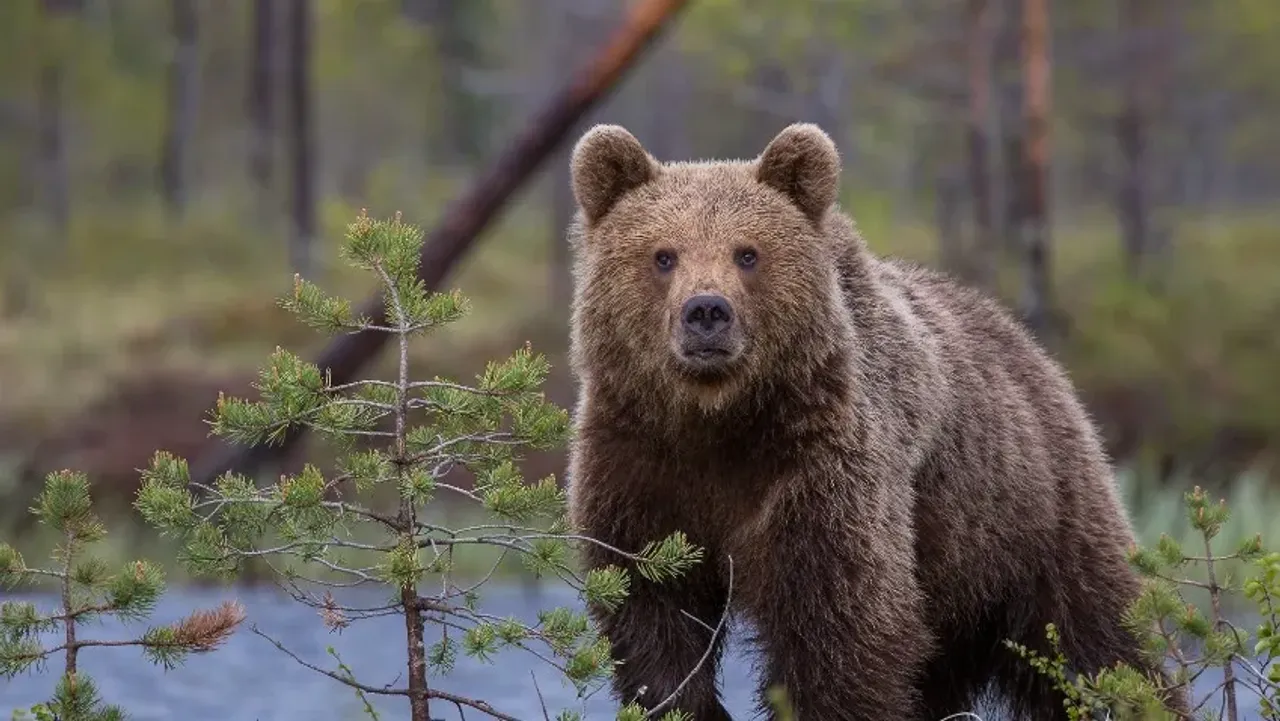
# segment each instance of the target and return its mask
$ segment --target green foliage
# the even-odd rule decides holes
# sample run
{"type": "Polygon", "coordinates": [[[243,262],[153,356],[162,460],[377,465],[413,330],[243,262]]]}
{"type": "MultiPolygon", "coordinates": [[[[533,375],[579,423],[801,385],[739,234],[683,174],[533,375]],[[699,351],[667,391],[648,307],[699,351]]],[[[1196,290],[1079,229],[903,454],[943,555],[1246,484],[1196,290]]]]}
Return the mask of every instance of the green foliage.
{"type": "Polygon", "coordinates": [[[60,678],[51,701],[47,703],[37,704],[28,709],[15,709],[10,717],[15,721],[32,719],[38,721],[123,721],[127,717],[118,706],[108,705],[103,702],[92,679],[87,676],[68,674],[60,678]]]}
{"type": "Polygon", "coordinates": [[[1225,501],[1214,502],[1198,487],[1184,496],[1186,519],[1198,536],[1203,555],[1188,554],[1177,540],[1166,534],[1152,547],[1138,545],[1131,550],[1130,561],[1143,577],[1143,589],[1127,611],[1126,624],[1141,640],[1149,662],[1173,666],[1166,685],[1165,680],[1122,663],[1092,675],[1078,674],[1071,680],[1067,661],[1059,648],[1059,636],[1053,623],[1046,628],[1051,655],[1045,655],[1008,640],[1006,644],[1063,692],[1070,719],[1090,719],[1097,712],[1108,712],[1116,719],[1180,718],[1167,703],[1171,693],[1185,693],[1192,710],[1222,705],[1228,709],[1228,721],[1237,721],[1231,710],[1237,709],[1240,687],[1257,693],[1260,719],[1280,720],[1280,552],[1266,551],[1261,534],[1243,539],[1231,554],[1214,555],[1213,542],[1231,516],[1225,501]],[[1254,605],[1260,620],[1252,636],[1226,620],[1223,610],[1231,592],[1238,592],[1254,605]],[[1224,670],[1224,683],[1202,699],[1191,698],[1192,682],[1211,666],[1224,670]],[[1243,562],[1252,570],[1238,586],[1221,571],[1229,562],[1243,562]],[[1186,598],[1186,589],[1200,590],[1208,597],[1210,607],[1207,613],[1186,598]],[[1203,567],[1203,579],[1191,578],[1193,567],[1203,567]]]}
{"type": "Polygon", "coordinates": [[[1129,423],[1142,434],[1143,451],[1169,453],[1188,461],[1212,460],[1213,445],[1225,436],[1247,439],[1271,439],[1280,434],[1280,386],[1273,381],[1280,342],[1273,330],[1275,309],[1280,306],[1280,287],[1272,281],[1276,244],[1275,221],[1237,219],[1228,226],[1187,222],[1177,225],[1176,251],[1162,267],[1158,284],[1140,283],[1127,276],[1118,256],[1103,253],[1114,240],[1110,233],[1063,243],[1065,262],[1075,267],[1062,278],[1064,308],[1070,316],[1073,331],[1062,350],[1073,377],[1088,397],[1098,400],[1097,413],[1110,412],[1109,403],[1140,402],[1141,417],[1129,423]]]}
{"type": "MultiPolygon", "coordinates": [[[[248,445],[278,443],[289,431],[305,426],[325,438],[339,455],[335,474],[311,464],[264,487],[230,472],[209,486],[193,485],[185,460],[160,450],[143,474],[135,505],[147,522],[183,542],[182,563],[194,574],[234,577],[249,558],[271,562],[298,601],[316,608],[330,629],[345,628],[358,619],[391,611],[408,615],[409,686],[393,692],[410,697],[439,684],[425,678],[448,675],[460,652],[487,663],[508,648],[536,653],[557,667],[582,695],[607,679],[613,668],[608,640],[596,634],[586,614],[561,607],[541,611],[534,625],[481,612],[479,589],[511,553],[539,574],[554,574],[578,589],[587,602],[614,609],[625,602],[631,579],[621,564],[579,575],[574,570],[572,547],[593,540],[570,534],[564,494],[552,476],[528,483],[519,471],[519,450],[554,448],[569,436],[568,413],[546,401],[540,389],[550,365],[527,344],[503,361],[489,363],[471,385],[440,377],[413,381],[409,373],[410,340],[461,319],[469,306],[461,294],[429,292],[415,276],[423,233],[400,218],[375,220],[362,213],[348,228],[341,256],[352,266],[373,275],[382,291],[382,319],[353,313],[350,303],[299,277],[280,305],[310,327],[329,332],[379,332],[394,337],[395,378],[333,384],[327,371],[279,347],[258,374],[257,400],[220,396],[209,422],[215,435],[248,445]],[[423,519],[442,492],[482,507],[491,520],[454,530],[423,519]],[[455,575],[455,553],[479,545],[500,549],[499,562],[477,583],[462,583],[455,575]],[[395,601],[368,607],[344,605],[328,590],[317,596],[303,584],[384,587],[395,601]],[[474,489],[460,488],[445,479],[454,468],[466,469],[475,477],[474,489]],[[423,645],[423,623],[441,623],[443,639],[427,648],[423,645]],[[378,494],[391,497],[390,508],[374,504],[378,494]]],[[[613,549],[647,579],[659,582],[675,578],[703,557],[680,533],[653,541],[634,555],[613,549]]],[[[340,661],[336,672],[312,667],[363,693],[351,668],[340,661]]]]}
{"type": "MultiPolygon", "coordinates": [[[[80,631],[86,624],[111,616],[127,622],[145,621],[164,591],[164,574],[158,566],[146,560],[137,560],[116,571],[88,551],[108,534],[106,528],[94,512],[88,478],[80,472],[64,471],[50,473],[32,511],[40,523],[57,531],[62,541],[53,553],[55,568],[30,567],[19,552],[6,543],[0,543],[0,583],[7,587],[37,585],[47,580],[58,588],[61,606],[56,612],[41,611],[33,601],[6,601],[0,604],[0,675],[10,679],[62,653],[65,668],[50,700],[29,710],[36,720],[59,719],[66,721],[112,721],[125,718],[121,709],[103,702],[91,678],[77,671],[78,655],[83,648],[137,646],[149,660],[171,670],[191,653],[209,652],[221,644],[241,622],[244,614],[238,605],[230,602],[213,611],[198,611],[174,624],[148,628],[135,638],[121,641],[102,641],[84,637],[80,631]],[[61,628],[64,632],[61,643],[52,645],[41,636],[61,628]]],[[[15,710],[13,718],[28,718],[26,710],[15,710]]]]}
{"type": "MultiPolygon", "coordinates": [[[[642,721],[653,716],[647,716],[643,709],[637,704],[633,702],[623,707],[617,716],[617,721],[642,721]]],[[[658,718],[662,721],[695,721],[693,716],[678,709],[674,709],[666,712],[658,718]]],[[[580,719],[577,715],[571,717],[562,715],[559,719],[566,721],[580,719]]]]}

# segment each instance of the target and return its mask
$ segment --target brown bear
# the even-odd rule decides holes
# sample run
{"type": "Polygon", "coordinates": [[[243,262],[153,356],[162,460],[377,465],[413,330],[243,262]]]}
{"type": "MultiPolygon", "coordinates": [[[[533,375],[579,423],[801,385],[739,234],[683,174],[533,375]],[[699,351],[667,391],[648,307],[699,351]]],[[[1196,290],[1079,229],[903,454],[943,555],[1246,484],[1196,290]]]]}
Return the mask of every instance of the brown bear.
{"type": "MultiPolygon", "coordinates": [[[[1135,641],[1122,624],[1122,612],[1140,586],[1126,559],[1133,536],[1097,434],[1064,372],[1001,306],[935,272],[873,255],[836,201],[841,165],[834,143],[815,125],[786,127],[753,161],[659,163],[625,128],[603,124],[588,131],[572,150],[572,187],[579,207],[569,236],[574,256],[570,365],[580,385],[567,475],[572,523],[585,534],[630,553],[679,529],[705,550],[705,558],[677,581],[651,583],[633,572],[630,596],[615,612],[590,609],[620,663],[613,681],[616,698],[651,708],[675,692],[702,658],[726,604],[752,624],[762,659],[761,693],[780,684],[801,721],[935,719],[970,710],[988,688],[1033,720],[1065,717],[1060,696],[1001,641],[1008,638],[1042,650],[1046,623],[1059,624],[1063,651],[1074,668],[1090,672],[1116,661],[1142,663],[1135,641]]],[[[721,634],[713,652],[673,702],[700,721],[728,718],[715,682],[721,634]]],[[[584,550],[587,568],[623,562],[619,555],[594,544],[584,550]]]]}

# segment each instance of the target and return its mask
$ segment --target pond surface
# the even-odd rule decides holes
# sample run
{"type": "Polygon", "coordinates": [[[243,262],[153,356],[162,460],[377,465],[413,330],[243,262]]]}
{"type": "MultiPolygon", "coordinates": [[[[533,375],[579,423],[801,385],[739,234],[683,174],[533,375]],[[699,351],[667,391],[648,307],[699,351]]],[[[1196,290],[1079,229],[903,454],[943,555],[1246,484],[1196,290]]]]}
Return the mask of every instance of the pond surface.
{"type": "MultiPolygon", "coordinates": [[[[362,705],[350,689],[297,663],[247,627],[253,623],[305,660],[327,670],[337,666],[325,647],[332,645],[360,681],[371,686],[404,686],[403,620],[399,615],[356,621],[343,633],[329,633],[313,611],[272,588],[201,589],[172,588],[161,600],[149,624],[169,623],[197,608],[211,608],[227,598],[239,598],[249,614],[243,628],[214,653],[190,656],[184,664],[169,672],[145,660],[137,648],[86,648],[80,655],[81,670],[93,677],[107,702],[121,704],[134,721],[355,721],[363,718],[362,705]]],[[[585,719],[612,721],[617,707],[604,689],[585,700],[551,668],[528,653],[517,649],[501,651],[488,665],[459,652],[453,673],[438,681],[439,687],[453,693],[489,701],[496,709],[523,720],[542,721],[539,689],[552,718],[565,707],[579,710],[585,719]]],[[[548,586],[534,591],[519,585],[488,584],[478,607],[486,613],[535,622],[538,610],[558,606],[581,607],[577,597],[568,588],[548,586]]],[[[754,669],[744,644],[731,632],[720,678],[727,706],[736,719],[753,719],[754,669]]],[[[0,682],[0,720],[7,721],[12,710],[48,699],[61,663],[60,656],[41,669],[0,682]]],[[[138,633],[142,626],[125,626],[113,620],[88,625],[81,633],[82,638],[123,639],[138,633]]],[[[407,702],[401,697],[368,696],[386,721],[407,717],[407,702]]],[[[450,721],[462,719],[455,707],[433,702],[432,716],[450,721]]],[[[54,597],[4,593],[3,599],[28,598],[49,609],[54,597]]],[[[1215,687],[1220,677],[1207,673],[1199,681],[1199,697],[1215,687]]],[[[466,719],[488,718],[478,711],[469,711],[466,719]]],[[[995,721],[997,715],[985,713],[984,721],[995,721]]],[[[1250,696],[1241,706],[1257,706],[1250,696]]],[[[428,644],[436,640],[428,626],[428,644]]]]}

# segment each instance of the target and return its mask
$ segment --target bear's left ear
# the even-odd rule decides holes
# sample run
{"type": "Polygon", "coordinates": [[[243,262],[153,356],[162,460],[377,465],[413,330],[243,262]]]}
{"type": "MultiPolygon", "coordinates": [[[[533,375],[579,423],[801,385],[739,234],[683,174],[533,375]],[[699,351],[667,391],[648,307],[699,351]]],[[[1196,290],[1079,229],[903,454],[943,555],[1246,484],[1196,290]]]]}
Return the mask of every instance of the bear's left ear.
{"type": "Polygon", "coordinates": [[[839,189],[840,161],[837,149],[831,138],[816,125],[809,123],[795,123],[782,130],[767,146],[757,160],[756,176],[759,181],[783,193],[813,222],[819,221],[835,200],[839,189]]]}
{"type": "Polygon", "coordinates": [[[572,153],[571,164],[572,187],[576,200],[588,222],[595,222],[602,218],[624,194],[652,179],[657,173],[656,163],[634,136],[622,126],[601,124],[591,128],[577,143],[572,153]]]}

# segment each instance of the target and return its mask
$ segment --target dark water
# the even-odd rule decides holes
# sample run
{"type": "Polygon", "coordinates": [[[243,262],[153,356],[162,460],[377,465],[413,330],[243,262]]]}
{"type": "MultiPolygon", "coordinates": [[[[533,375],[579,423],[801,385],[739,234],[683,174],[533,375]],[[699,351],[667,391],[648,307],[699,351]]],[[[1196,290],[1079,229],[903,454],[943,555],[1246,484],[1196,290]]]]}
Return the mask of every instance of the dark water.
{"type": "MultiPolygon", "coordinates": [[[[312,721],[317,719],[347,721],[365,718],[360,702],[349,688],[302,666],[246,627],[253,623],[307,661],[325,669],[335,669],[335,660],[324,650],[331,644],[360,681],[372,686],[403,686],[405,659],[402,617],[392,616],[357,621],[342,634],[328,632],[313,611],[271,588],[259,589],[171,589],[148,622],[155,624],[175,621],[196,607],[210,608],[227,598],[238,598],[248,611],[245,626],[215,653],[191,656],[183,665],[169,672],[146,661],[137,648],[89,648],[80,654],[81,671],[92,675],[107,702],[121,704],[136,721],[312,721]]],[[[519,649],[502,651],[487,665],[459,652],[454,672],[434,683],[445,691],[489,701],[500,711],[523,720],[541,721],[543,717],[534,678],[552,718],[565,707],[579,710],[585,719],[613,720],[617,708],[604,689],[585,700],[549,666],[519,649]]],[[[487,613],[534,622],[538,610],[560,605],[580,608],[576,595],[562,588],[549,586],[533,593],[521,587],[490,585],[482,596],[479,608],[487,613]]],[[[726,704],[737,719],[753,718],[754,671],[744,646],[731,634],[721,674],[726,704]]],[[[60,657],[42,669],[0,682],[0,720],[7,721],[12,710],[48,699],[56,679],[60,657]]],[[[119,639],[138,633],[143,626],[124,626],[112,620],[88,625],[81,633],[82,638],[119,639]]],[[[408,709],[404,698],[368,696],[385,720],[406,718],[408,709]]],[[[432,703],[432,716],[453,721],[461,719],[456,708],[437,701],[432,703]]],[[[1200,679],[1198,699],[1215,687],[1220,678],[1207,673],[1200,679]]],[[[46,607],[55,599],[33,595],[28,598],[46,607]]],[[[489,718],[478,711],[468,711],[466,719],[489,718]]],[[[984,721],[995,721],[995,714],[983,714],[984,721]]],[[[1257,706],[1249,696],[1242,705],[1257,706]]]]}

